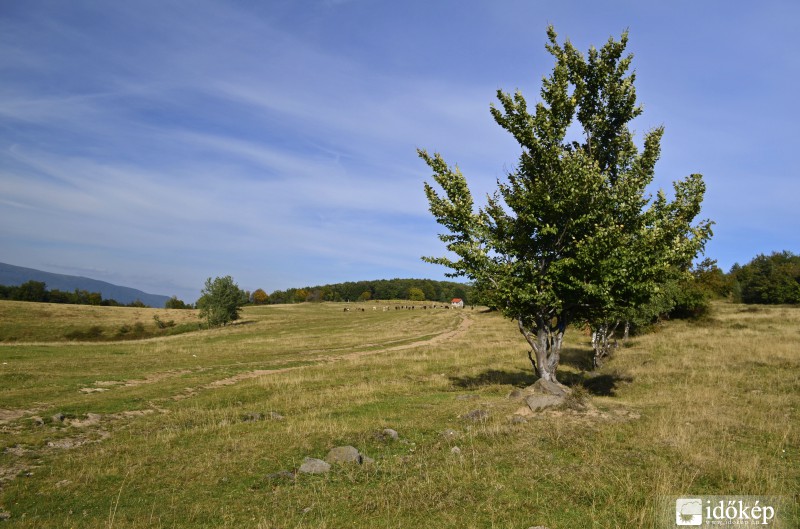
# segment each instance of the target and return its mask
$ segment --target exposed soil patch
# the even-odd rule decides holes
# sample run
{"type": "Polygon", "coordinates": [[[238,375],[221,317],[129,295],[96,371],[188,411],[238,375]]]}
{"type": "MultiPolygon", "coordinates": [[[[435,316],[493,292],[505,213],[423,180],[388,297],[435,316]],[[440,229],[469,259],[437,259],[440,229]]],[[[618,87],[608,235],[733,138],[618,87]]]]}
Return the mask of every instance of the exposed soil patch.
{"type": "Polygon", "coordinates": [[[103,430],[98,430],[91,433],[49,441],[45,444],[48,448],[59,449],[73,449],[87,444],[98,443],[110,437],[110,432],[103,430]]]}
{"type": "Polygon", "coordinates": [[[0,425],[9,423],[15,420],[28,415],[33,415],[39,412],[43,408],[32,408],[30,409],[0,409],[0,425]]]}

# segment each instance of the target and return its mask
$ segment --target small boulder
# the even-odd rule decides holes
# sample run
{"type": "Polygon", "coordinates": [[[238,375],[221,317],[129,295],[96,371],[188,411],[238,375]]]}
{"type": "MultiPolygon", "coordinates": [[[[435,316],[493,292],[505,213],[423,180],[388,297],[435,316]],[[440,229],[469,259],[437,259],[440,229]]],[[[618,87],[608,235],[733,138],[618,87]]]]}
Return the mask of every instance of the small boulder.
{"type": "Polygon", "coordinates": [[[532,385],[521,390],[512,391],[509,397],[513,399],[512,395],[517,395],[523,399],[531,411],[540,411],[549,408],[561,406],[572,391],[567,387],[555,382],[539,379],[532,385]]]}
{"type": "Polygon", "coordinates": [[[44,420],[42,417],[38,416],[31,416],[30,419],[35,426],[44,426],[44,420]]]}
{"type": "Polygon", "coordinates": [[[62,422],[65,420],[66,416],[62,413],[58,413],[54,414],[51,418],[54,423],[62,422]]]}
{"type": "Polygon", "coordinates": [[[530,387],[537,393],[546,394],[555,396],[566,397],[571,391],[568,387],[556,382],[548,381],[543,379],[539,379],[530,387]]]}
{"type": "Polygon", "coordinates": [[[479,409],[477,409],[464,414],[460,417],[465,420],[476,421],[476,422],[481,421],[486,421],[489,416],[489,412],[479,409]]]}
{"type": "Polygon", "coordinates": [[[355,447],[349,446],[341,446],[332,449],[324,459],[329,463],[361,463],[361,455],[355,447]]]}
{"type": "Polygon", "coordinates": [[[301,466],[299,467],[298,472],[309,474],[322,474],[326,473],[330,470],[331,466],[330,464],[322,460],[313,458],[306,457],[303,462],[301,466]]]}
{"type": "Polygon", "coordinates": [[[538,411],[549,408],[560,406],[566,398],[553,395],[547,395],[533,394],[525,398],[525,402],[532,411],[538,411]]]}
{"type": "Polygon", "coordinates": [[[398,432],[390,428],[386,428],[379,432],[375,432],[374,437],[376,440],[384,442],[390,441],[394,441],[399,440],[399,436],[398,432]]]}
{"type": "Polygon", "coordinates": [[[382,431],[383,438],[389,440],[395,440],[399,439],[399,435],[398,432],[392,429],[388,428],[387,428],[382,431]]]}
{"type": "Polygon", "coordinates": [[[451,448],[450,452],[457,455],[461,454],[461,450],[460,447],[456,446],[455,446],[451,448]]]}
{"type": "Polygon", "coordinates": [[[270,411],[268,415],[269,419],[279,421],[284,420],[284,416],[276,412],[272,411],[270,411]]]}

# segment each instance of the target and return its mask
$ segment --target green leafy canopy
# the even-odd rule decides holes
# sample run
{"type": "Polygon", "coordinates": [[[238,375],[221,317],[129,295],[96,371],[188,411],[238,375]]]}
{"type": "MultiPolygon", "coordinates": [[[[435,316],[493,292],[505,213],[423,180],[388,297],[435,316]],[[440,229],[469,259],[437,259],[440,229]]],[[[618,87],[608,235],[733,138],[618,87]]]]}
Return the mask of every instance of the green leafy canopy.
{"type": "Polygon", "coordinates": [[[451,268],[451,276],[467,276],[492,296],[495,305],[508,316],[535,330],[557,317],[561,325],[576,319],[588,320],[631,309],[649,298],[674,271],[686,269],[711,235],[711,221],[692,224],[699,212],[705,189],[701,175],[694,174],[674,184],[674,197],[670,201],[662,191],[653,199],[645,190],[653,180],[664,130],[662,126],[645,133],[641,152],[635,143],[629,123],[643,112],[636,102],[635,73],[629,71],[633,55],[623,55],[629,38],[626,31],[618,41],[612,38],[600,49],[591,48],[585,56],[568,41],[561,45],[553,28],[549,27],[547,49],[556,61],[551,74],[542,80],[541,99],[530,112],[523,94],[497,91],[498,104],[490,107],[495,121],[515,138],[523,151],[516,166],[499,185],[484,207],[476,208],[465,177],[458,168],[449,166],[439,154],[417,151],[432,170],[435,185],[424,183],[432,215],[448,231],[440,236],[451,255],[422,259],[451,268]],[[568,130],[575,125],[583,134],[583,141],[569,141],[568,130]]]}

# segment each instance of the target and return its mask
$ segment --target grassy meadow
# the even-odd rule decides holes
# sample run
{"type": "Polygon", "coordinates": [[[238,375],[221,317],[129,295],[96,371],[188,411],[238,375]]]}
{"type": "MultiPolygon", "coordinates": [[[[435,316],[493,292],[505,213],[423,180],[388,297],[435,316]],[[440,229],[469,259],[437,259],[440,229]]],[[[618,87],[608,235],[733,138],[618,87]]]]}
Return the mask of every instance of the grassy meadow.
{"type": "Polygon", "coordinates": [[[631,341],[597,372],[588,373],[589,339],[580,329],[569,329],[559,377],[579,395],[567,407],[513,419],[524,403],[507,397],[511,390],[534,382],[523,339],[512,322],[479,310],[397,310],[388,303],[351,304],[368,310],[344,312],[342,303],[246,307],[241,322],[224,328],[137,339],[113,339],[117,328],[139,321],[152,328],[154,314],[179,326],[196,324],[195,312],[0,302],[0,509],[10,527],[130,528],[135,527],[325,528],[522,528],[540,525],[553,529],[662,527],[663,498],[682,495],[760,495],[784,497],[783,527],[800,527],[796,505],[800,489],[800,308],[716,304],[711,318],[700,322],[673,321],[631,341]],[[323,458],[332,447],[350,444],[376,461],[371,464],[335,466],[325,475],[277,474],[298,469],[305,457],[323,458]],[[101,327],[103,340],[66,338],[67,333],[101,327]],[[477,422],[460,417],[478,408],[489,414],[477,422]],[[379,434],[387,427],[400,433],[395,441],[379,434]]]}

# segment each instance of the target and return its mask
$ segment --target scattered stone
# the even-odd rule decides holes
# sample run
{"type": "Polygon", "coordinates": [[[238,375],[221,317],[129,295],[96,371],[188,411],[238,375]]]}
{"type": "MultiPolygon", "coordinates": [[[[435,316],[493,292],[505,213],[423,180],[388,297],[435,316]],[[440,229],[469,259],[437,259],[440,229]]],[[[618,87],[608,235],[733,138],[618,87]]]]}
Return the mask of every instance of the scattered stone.
{"type": "Polygon", "coordinates": [[[483,421],[487,420],[489,416],[489,412],[479,409],[477,409],[464,414],[460,417],[465,420],[478,421],[483,421]]]}
{"type": "Polygon", "coordinates": [[[456,446],[455,446],[451,448],[451,453],[456,454],[461,454],[461,450],[460,447],[456,446]]]}
{"type": "Polygon", "coordinates": [[[96,388],[81,388],[79,391],[82,393],[86,394],[103,392],[108,391],[108,388],[100,388],[94,387],[96,388]]]}
{"type": "Polygon", "coordinates": [[[30,419],[35,426],[44,426],[44,421],[42,417],[38,416],[34,416],[30,417],[30,419]]]}
{"type": "Polygon", "coordinates": [[[377,440],[381,441],[398,440],[400,435],[394,429],[386,428],[380,432],[376,432],[374,436],[377,440]]]}
{"type": "Polygon", "coordinates": [[[341,446],[332,449],[324,459],[329,463],[361,463],[362,457],[358,450],[354,447],[350,446],[341,446]]]}
{"type": "Polygon", "coordinates": [[[512,424],[520,424],[527,423],[528,421],[524,416],[516,414],[512,416],[511,420],[512,424]]]}
{"type": "Polygon", "coordinates": [[[53,422],[63,422],[66,417],[64,414],[59,412],[55,414],[51,417],[53,422]]]}
{"type": "Polygon", "coordinates": [[[398,440],[399,436],[398,432],[392,429],[388,428],[387,428],[383,430],[383,434],[388,438],[389,438],[393,440],[398,440]]]}
{"type": "Polygon", "coordinates": [[[292,472],[285,470],[283,470],[278,472],[267,475],[267,479],[271,481],[287,480],[292,481],[296,480],[296,475],[292,472]]]}
{"type": "Polygon", "coordinates": [[[87,413],[86,418],[82,420],[74,419],[67,421],[70,426],[81,428],[82,427],[92,426],[98,424],[102,418],[102,415],[94,413],[87,413]]]}
{"type": "Polygon", "coordinates": [[[564,401],[564,397],[554,396],[556,395],[540,395],[534,394],[525,398],[525,402],[532,411],[539,411],[548,408],[560,406],[564,401]]]}
{"type": "Polygon", "coordinates": [[[441,435],[446,439],[454,439],[460,437],[460,432],[450,429],[448,429],[443,431],[441,435]]]}
{"type": "Polygon", "coordinates": [[[5,521],[10,519],[12,514],[6,511],[0,511],[0,521],[5,521]]]}
{"type": "Polygon", "coordinates": [[[322,474],[326,473],[330,470],[331,466],[330,464],[322,460],[313,458],[306,457],[303,462],[301,466],[299,467],[298,472],[310,474],[322,474]]]}
{"type": "Polygon", "coordinates": [[[565,397],[572,391],[569,388],[556,382],[548,381],[539,378],[531,387],[535,392],[539,393],[565,397]]]}
{"type": "Polygon", "coordinates": [[[268,415],[271,420],[275,420],[279,421],[284,420],[285,417],[277,412],[271,411],[268,415]]]}
{"type": "Polygon", "coordinates": [[[470,394],[463,394],[465,395],[460,395],[456,397],[456,400],[467,400],[478,399],[480,395],[470,394]]]}
{"type": "Polygon", "coordinates": [[[514,390],[509,394],[509,398],[517,398],[522,397],[531,411],[540,411],[549,408],[557,407],[562,405],[567,397],[572,392],[569,388],[558,383],[539,379],[532,385],[521,390],[514,390]]]}

